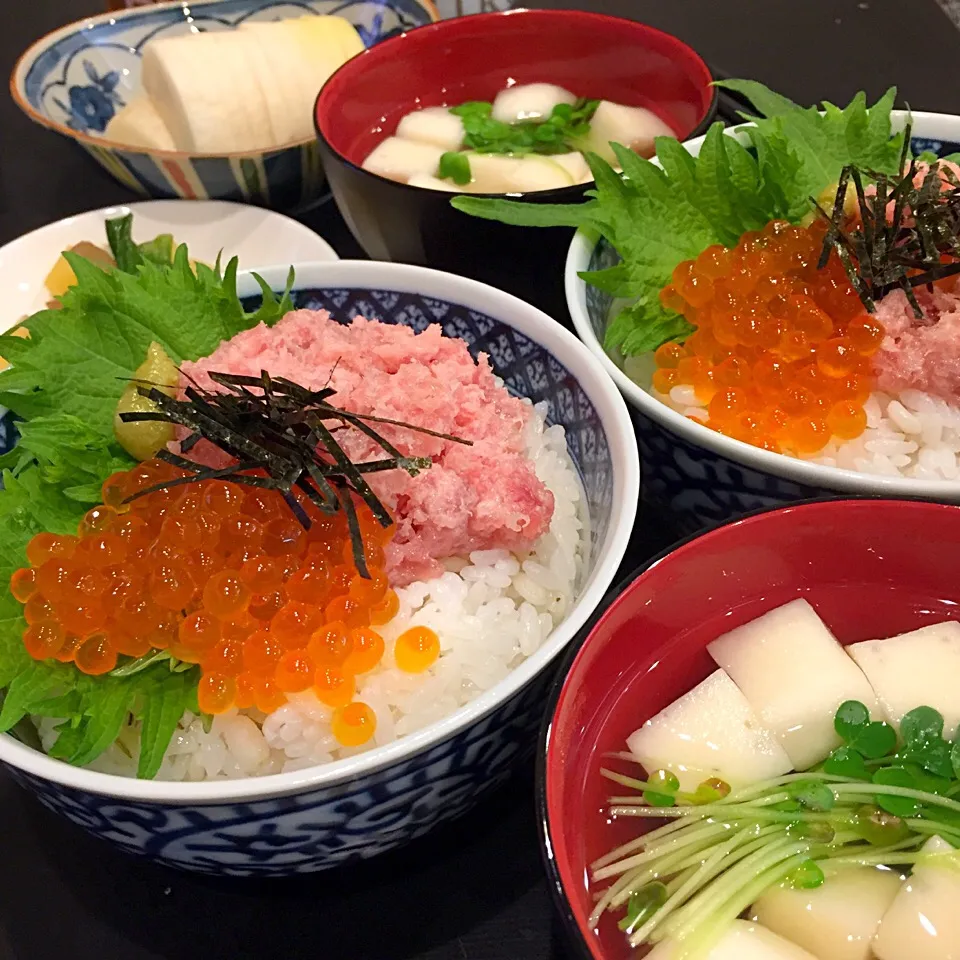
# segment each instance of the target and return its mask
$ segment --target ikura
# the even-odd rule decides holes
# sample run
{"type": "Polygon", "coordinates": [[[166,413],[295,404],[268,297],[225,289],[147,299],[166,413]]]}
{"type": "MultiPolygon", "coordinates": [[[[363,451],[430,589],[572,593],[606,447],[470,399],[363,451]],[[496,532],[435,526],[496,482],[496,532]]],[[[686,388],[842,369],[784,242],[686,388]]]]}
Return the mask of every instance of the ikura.
{"type": "MultiPolygon", "coordinates": [[[[125,658],[136,658],[161,650],[199,668],[198,704],[208,715],[255,707],[269,713],[285,703],[288,695],[312,690],[319,700],[337,711],[333,733],[343,745],[357,746],[373,737],[376,719],[367,704],[355,703],[356,677],[375,669],[384,656],[385,642],[374,627],[389,622],[399,611],[399,601],[382,568],[388,535],[361,502],[357,511],[370,578],[358,575],[345,517],[324,515],[305,499],[300,504],[315,523],[308,532],[299,525],[278,492],[209,479],[141,494],[150,487],[185,475],[158,459],[108,478],[102,487],[103,504],[86,513],[75,537],[40,533],[27,545],[28,566],[16,571],[10,579],[10,592],[25,608],[24,648],[36,660],[57,659],[93,676],[110,672],[125,658]]],[[[433,633],[416,627],[398,640],[398,663],[411,672],[423,671],[439,654],[439,642],[433,633]]]]}
{"type": "Polygon", "coordinates": [[[835,252],[822,270],[817,268],[825,229],[819,222],[806,229],[775,220],[760,232],[746,232],[735,249],[712,246],[695,259],[679,264],[659,298],[664,308],[682,314],[696,329],[683,344],[669,342],[656,349],[652,386],[669,404],[721,433],[771,451],[807,455],[817,454],[833,438],[844,442],[860,435],[867,426],[863,406],[875,384],[871,359],[885,336],[883,326],[866,313],[835,252]]]}

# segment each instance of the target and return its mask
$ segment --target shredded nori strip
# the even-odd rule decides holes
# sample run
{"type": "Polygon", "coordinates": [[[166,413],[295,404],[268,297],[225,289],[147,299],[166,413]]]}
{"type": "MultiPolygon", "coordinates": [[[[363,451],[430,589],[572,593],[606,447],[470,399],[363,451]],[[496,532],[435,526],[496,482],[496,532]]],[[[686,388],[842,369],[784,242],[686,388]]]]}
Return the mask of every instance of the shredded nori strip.
{"type": "Polygon", "coordinates": [[[128,498],[127,502],[159,490],[212,478],[280,492],[298,521],[308,530],[312,522],[295,495],[301,493],[326,515],[344,511],[358,573],[370,578],[353,494],[365,502],[380,525],[387,529],[394,521],[367,482],[364,475],[400,468],[413,476],[432,465],[431,458],[405,456],[370,426],[370,422],[388,424],[468,446],[473,442],[396,420],[358,414],[335,407],[328,401],[336,393],[330,386],[314,391],[281,377],[273,378],[264,370],[259,377],[210,372],[208,377],[225,391],[209,391],[194,383],[184,390],[184,399],[171,398],[155,386],[138,385],[138,393],[155,403],[157,411],[120,413],[123,422],[157,421],[175,424],[191,431],[180,443],[181,453],[187,453],[203,438],[237,461],[221,469],[207,467],[165,449],[158,452],[157,457],[185,471],[189,475],[147,488],[128,498]],[[376,443],[387,456],[358,463],[350,461],[335,434],[346,429],[355,429],[376,443]]]}
{"type": "Polygon", "coordinates": [[[826,267],[831,251],[836,251],[851,283],[867,311],[873,313],[879,300],[895,289],[903,291],[917,319],[923,319],[923,312],[916,297],[915,288],[923,285],[931,289],[935,281],[960,273],[960,182],[952,170],[931,163],[919,187],[914,184],[918,163],[909,153],[910,125],[904,132],[904,144],[898,175],[891,176],[851,165],[845,166],[840,177],[832,211],[828,213],[813,199],[817,214],[828,223],[818,268],[826,267]],[[854,230],[844,229],[844,205],[851,180],[856,192],[860,222],[854,230]],[[868,196],[862,185],[865,177],[875,182],[875,192],[868,196]],[[888,219],[887,208],[893,202],[893,214],[888,219]]]}

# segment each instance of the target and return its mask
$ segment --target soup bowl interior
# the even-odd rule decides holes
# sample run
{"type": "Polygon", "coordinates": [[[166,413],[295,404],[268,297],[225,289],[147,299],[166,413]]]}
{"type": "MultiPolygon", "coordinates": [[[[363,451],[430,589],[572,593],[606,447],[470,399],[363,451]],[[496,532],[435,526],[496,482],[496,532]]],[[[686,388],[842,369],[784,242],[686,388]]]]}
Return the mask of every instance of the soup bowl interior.
{"type": "MultiPolygon", "coordinates": [[[[747,517],[688,541],[640,570],[619,592],[587,636],[557,692],[552,718],[547,725],[538,786],[545,855],[555,895],[568,929],[583,955],[599,960],[627,960],[633,953],[609,916],[603,918],[598,933],[589,929],[588,918],[594,903],[587,885],[589,864],[639,832],[630,819],[609,822],[602,809],[612,790],[599,773],[601,766],[619,766],[604,754],[624,750],[627,736],[717,668],[705,646],[721,634],[799,596],[807,599],[843,644],[897,634],[958,616],[960,590],[951,571],[960,559],[960,507],[912,501],[863,499],[805,503],[747,517]]],[[[635,774],[637,767],[622,763],[623,772],[635,774]]]]}
{"type": "MultiPolygon", "coordinates": [[[[693,50],[672,37],[636,22],[578,11],[520,10],[460,18],[424,27],[371,48],[339,69],[321,90],[316,106],[315,119],[324,166],[339,208],[357,240],[371,258],[429,265],[480,279],[525,296],[542,287],[542,277],[555,277],[570,235],[566,229],[531,231],[469,216],[451,208],[449,191],[408,186],[361,169],[363,162],[375,145],[394,132],[401,117],[418,108],[492,99],[508,85],[543,82],[560,84],[579,96],[608,98],[626,104],[649,106],[681,137],[690,135],[712,112],[715,100],[709,70],[693,50]]],[[[518,195],[525,202],[578,202],[587,187],[579,185],[518,195]]]]}
{"type": "MultiPolygon", "coordinates": [[[[484,351],[511,392],[548,405],[548,422],[562,424],[582,488],[583,519],[589,522],[589,549],[574,604],[541,648],[497,684],[446,717],[418,731],[363,753],[308,769],[255,778],[198,782],[142,781],[75,767],[51,758],[9,735],[0,736],[0,760],[46,804],[93,832],[133,852],[153,856],[174,866],[211,873],[278,875],[324,869],[355,858],[368,857],[423,834],[435,824],[461,814],[498,783],[532,750],[551,664],[602,599],[623,557],[638,502],[639,462],[626,408],[607,376],[576,338],[534,307],[472,281],[416,267],[362,262],[298,264],[293,298],[296,308],[325,309],[343,323],[359,315],[422,330],[435,322],[447,336],[464,338],[474,356],[484,351]],[[249,841],[262,835],[263,846],[249,841]]],[[[276,291],[284,290],[288,267],[263,269],[260,276],[276,291]]],[[[249,310],[255,308],[259,286],[246,274],[238,286],[249,310]]]]}
{"type": "Polygon", "coordinates": [[[676,38],[640,23],[581,11],[520,10],[476,16],[435,24],[397,38],[346,63],[327,83],[318,97],[316,119],[321,136],[347,160],[359,166],[378,142],[394,133],[401,118],[414,109],[476,101],[491,101],[505,87],[537,82],[555,83],[582,97],[606,99],[652,110],[681,138],[691,135],[708,113],[714,98],[709,70],[696,53],[676,38]]]}

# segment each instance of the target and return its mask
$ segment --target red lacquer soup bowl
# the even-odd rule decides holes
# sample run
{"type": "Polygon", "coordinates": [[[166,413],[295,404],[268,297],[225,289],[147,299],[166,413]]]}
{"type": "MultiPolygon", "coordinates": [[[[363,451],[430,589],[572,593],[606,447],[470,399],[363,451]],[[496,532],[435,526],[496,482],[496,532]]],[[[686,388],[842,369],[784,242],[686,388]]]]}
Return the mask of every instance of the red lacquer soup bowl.
{"type": "Polygon", "coordinates": [[[812,502],[755,514],[691,539],[647,565],[614,592],[614,598],[586,630],[586,638],[554,694],[556,702],[544,728],[538,785],[543,848],[555,895],[567,927],[583,957],[610,960],[635,956],[608,915],[595,932],[586,923],[593,903],[587,884],[588,864],[637,834],[636,823],[609,822],[603,809],[611,788],[598,774],[606,753],[625,750],[626,736],[717,668],[705,648],[717,636],[799,596],[808,599],[843,644],[892,635],[943,620],[960,618],[960,507],[914,501],[865,499],[812,502]]]}
{"type": "MultiPolygon", "coordinates": [[[[714,111],[716,98],[709,69],[693,50],[676,38],[639,22],[581,11],[557,10],[516,10],[453,19],[422,27],[388,40],[351,59],[330,77],[317,98],[315,120],[325,169],[338,205],[352,232],[371,258],[427,264],[490,279],[476,271],[486,263],[493,266],[493,276],[502,282],[505,271],[529,269],[529,251],[543,246],[552,231],[529,231],[473,218],[452,209],[448,192],[399,184],[360,168],[376,144],[394,133],[400,120],[413,110],[433,106],[454,106],[472,100],[491,101],[507,85],[543,82],[558,84],[577,95],[648,108],[660,116],[681,140],[704,128],[714,111]]],[[[585,185],[524,194],[529,202],[575,202],[583,198],[585,185]]],[[[554,268],[558,270],[563,246],[557,246],[554,268]]],[[[569,243],[569,231],[559,230],[560,240],[569,243]]]]}

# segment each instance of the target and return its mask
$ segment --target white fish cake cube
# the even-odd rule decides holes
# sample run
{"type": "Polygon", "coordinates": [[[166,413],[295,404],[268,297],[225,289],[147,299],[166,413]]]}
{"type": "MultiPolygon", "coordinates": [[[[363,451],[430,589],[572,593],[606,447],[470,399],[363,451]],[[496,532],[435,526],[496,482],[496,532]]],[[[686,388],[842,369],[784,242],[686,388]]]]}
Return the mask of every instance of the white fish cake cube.
{"type": "Polygon", "coordinates": [[[444,151],[435,145],[416,142],[397,137],[389,137],[374,148],[363,163],[363,169],[393,180],[408,182],[413,176],[422,175],[435,176],[439,161],[444,151]]]}
{"type": "Polygon", "coordinates": [[[505,123],[514,123],[520,120],[528,120],[548,118],[557,104],[574,105],[578,98],[572,93],[559,86],[546,83],[534,83],[510,87],[500,92],[493,101],[491,117],[505,123]]]}
{"type": "Polygon", "coordinates": [[[251,50],[255,42],[247,32],[236,29],[161,37],[145,46],[142,61],[142,84],[179,149],[197,153],[220,153],[269,148],[274,142],[273,128],[262,86],[252,67],[251,50]]]}
{"type": "Polygon", "coordinates": [[[524,193],[570,186],[575,182],[564,167],[552,162],[552,158],[534,156],[514,157],[503,155],[471,153],[467,154],[471,169],[472,181],[469,188],[471,192],[490,193],[524,193]]]}
{"type": "Polygon", "coordinates": [[[429,107],[408,114],[402,118],[397,127],[396,136],[406,139],[436,145],[447,151],[458,151],[463,144],[464,130],[461,118],[453,114],[445,107],[429,107]]]}
{"type": "Polygon", "coordinates": [[[875,695],[866,678],[806,600],[798,599],[773,610],[713,641],[708,647],[711,656],[733,679],[764,724],[776,734],[796,769],[806,770],[825,758],[841,741],[834,728],[834,718],[838,707],[847,700],[862,701],[874,715],[879,716],[875,695]]]}
{"type": "Polygon", "coordinates": [[[176,146],[170,133],[151,99],[143,94],[131,99],[129,103],[118,111],[108,124],[104,134],[106,139],[132,146],[154,150],[175,150],[176,146]]]}
{"type": "Polygon", "coordinates": [[[885,718],[897,728],[906,713],[921,705],[933,707],[945,716],[944,737],[953,739],[960,722],[960,622],[946,621],[887,639],[865,641],[851,645],[846,649],[862,670],[875,690],[885,718]]]}
{"type": "Polygon", "coordinates": [[[574,151],[569,153],[549,156],[550,161],[563,167],[571,177],[573,183],[580,183],[592,179],[592,174],[582,153],[574,151]]]}
{"type": "Polygon", "coordinates": [[[793,765],[773,734],[763,726],[744,696],[724,670],[718,670],[649,720],[627,739],[628,749],[650,775],[658,769],[668,769],[678,777],[682,791],[692,791],[705,779],[717,777],[737,787],[777,777],[790,771],[793,765]]]}
{"type": "Polygon", "coordinates": [[[873,951],[878,960],[958,960],[960,956],[960,862],[951,845],[935,835],[921,849],[932,856],[930,860],[918,862],[883,918],[873,945],[873,951]]]}
{"type": "MultiPolygon", "coordinates": [[[[744,920],[734,920],[712,949],[702,956],[702,960],[819,960],[815,955],[762,927],[744,920]]],[[[646,956],[645,960],[675,960],[683,954],[677,944],[665,939],[646,956]]]]}
{"type": "MultiPolygon", "coordinates": [[[[349,59],[363,52],[365,45],[357,29],[349,20],[337,15],[307,15],[281,20],[280,23],[292,37],[293,48],[292,55],[300,60],[301,66],[306,72],[310,85],[307,101],[312,117],[312,106],[318,91],[335,71],[349,59]]],[[[260,24],[255,23],[250,26],[256,30],[260,24]]]]}
{"type": "Polygon", "coordinates": [[[408,185],[429,189],[441,190],[448,192],[461,192],[468,188],[469,185],[463,186],[458,185],[449,180],[445,180],[434,176],[422,174],[416,174],[408,180],[408,185]]]}
{"type": "Polygon", "coordinates": [[[299,54],[290,25],[290,21],[262,22],[245,21],[239,25],[238,30],[245,32],[254,39],[255,52],[251,65],[256,67],[255,73],[260,79],[260,85],[266,99],[277,144],[305,140],[315,136],[313,124],[313,101],[316,97],[313,76],[306,57],[299,54]]]}
{"type": "Polygon", "coordinates": [[[820,960],[870,960],[872,942],[884,915],[900,891],[902,879],[897,872],[869,867],[852,867],[829,874],[822,885],[814,889],[774,888],[763,895],[754,905],[751,918],[773,932],[809,951],[820,960]]]}
{"type": "Polygon", "coordinates": [[[587,137],[588,148],[612,164],[616,162],[616,157],[609,143],[614,142],[625,146],[644,157],[651,157],[654,153],[654,139],[659,136],[674,136],[674,131],[653,112],[645,108],[627,106],[604,100],[600,102],[590,122],[590,131],[587,137]]]}

